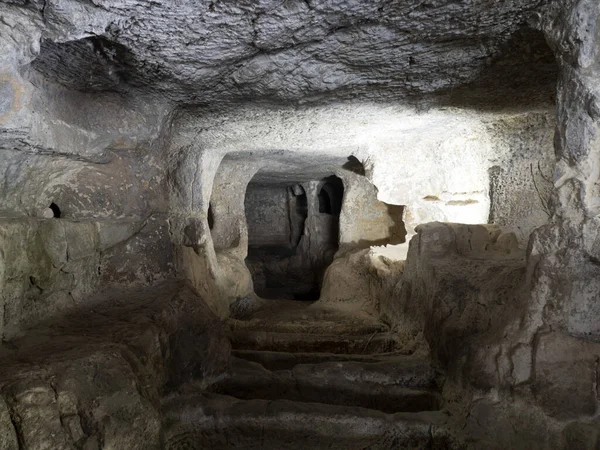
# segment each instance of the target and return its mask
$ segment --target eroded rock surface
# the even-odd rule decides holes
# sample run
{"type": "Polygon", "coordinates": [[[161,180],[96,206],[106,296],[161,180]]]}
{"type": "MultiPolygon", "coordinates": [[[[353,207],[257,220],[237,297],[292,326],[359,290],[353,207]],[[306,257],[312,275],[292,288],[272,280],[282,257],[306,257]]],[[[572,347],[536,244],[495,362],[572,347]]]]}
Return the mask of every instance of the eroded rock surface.
{"type": "Polygon", "coordinates": [[[89,4],[72,0],[58,4],[4,4],[5,26],[10,31],[3,41],[6,59],[13,58],[23,64],[35,59],[33,66],[47,77],[75,90],[126,90],[128,86],[149,87],[179,101],[204,102],[251,98],[293,100],[333,94],[338,97],[394,98],[442,92],[483,79],[511,91],[523,79],[534,83],[526,86],[536,92],[544,83],[553,83],[552,69],[523,64],[532,61],[552,66],[552,58],[538,35],[521,31],[528,20],[534,23],[540,2],[517,1],[489,8],[486,2],[462,3],[442,1],[401,3],[378,1],[367,4],[354,1],[332,2],[325,1],[295,2],[268,1],[258,2],[181,2],[175,11],[170,4],[100,1],[89,4]],[[533,80],[519,70],[524,66],[542,73],[542,79],[533,80]]]}
{"type": "Polygon", "coordinates": [[[281,0],[242,1],[12,0],[0,4],[0,377],[0,449],[305,448],[598,448],[600,250],[598,8],[596,0],[429,1],[281,0]],[[312,304],[260,298],[301,295],[310,292],[312,304]],[[326,183],[337,176],[339,190],[326,183]]]}
{"type": "Polygon", "coordinates": [[[160,448],[160,417],[157,401],[169,389],[191,379],[207,379],[223,371],[227,361],[230,345],[221,324],[189,287],[180,282],[167,282],[148,290],[106,292],[89,301],[86,306],[39,325],[21,338],[5,342],[1,351],[3,369],[0,378],[0,396],[2,400],[1,444],[3,449],[64,448],[122,448],[141,449],[160,448]]]}

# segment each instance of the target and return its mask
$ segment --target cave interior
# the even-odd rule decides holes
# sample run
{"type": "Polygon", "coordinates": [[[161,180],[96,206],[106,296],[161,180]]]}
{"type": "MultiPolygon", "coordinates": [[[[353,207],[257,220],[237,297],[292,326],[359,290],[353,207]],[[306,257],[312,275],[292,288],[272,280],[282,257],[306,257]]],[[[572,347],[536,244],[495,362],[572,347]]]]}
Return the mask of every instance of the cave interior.
{"type": "Polygon", "coordinates": [[[596,0],[410,0],[401,2],[385,0],[183,0],[176,2],[137,0],[8,0],[0,8],[0,450],[391,449],[600,449],[600,98],[600,11],[596,0]]]}

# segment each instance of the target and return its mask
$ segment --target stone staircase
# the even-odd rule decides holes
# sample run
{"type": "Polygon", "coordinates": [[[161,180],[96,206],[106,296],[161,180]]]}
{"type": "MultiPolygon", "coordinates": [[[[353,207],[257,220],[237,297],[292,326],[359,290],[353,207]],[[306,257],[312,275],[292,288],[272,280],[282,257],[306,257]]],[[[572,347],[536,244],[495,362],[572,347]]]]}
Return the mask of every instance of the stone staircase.
{"type": "MultiPolygon", "coordinates": [[[[185,391],[168,397],[163,402],[163,447],[170,450],[227,449],[434,449],[462,448],[450,430],[448,414],[441,410],[441,399],[437,385],[438,374],[427,359],[402,354],[402,344],[394,334],[384,331],[372,331],[372,324],[367,325],[368,335],[353,322],[350,333],[330,334],[323,332],[327,326],[308,321],[304,318],[305,326],[291,326],[278,321],[250,320],[232,331],[232,357],[228,373],[208,386],[186,386],[185,391]],[[295,332],[271,331],[294,328],[295,332]]],[[[342,314],[335,327],[338,332],[345,319],[342,314]]]]}

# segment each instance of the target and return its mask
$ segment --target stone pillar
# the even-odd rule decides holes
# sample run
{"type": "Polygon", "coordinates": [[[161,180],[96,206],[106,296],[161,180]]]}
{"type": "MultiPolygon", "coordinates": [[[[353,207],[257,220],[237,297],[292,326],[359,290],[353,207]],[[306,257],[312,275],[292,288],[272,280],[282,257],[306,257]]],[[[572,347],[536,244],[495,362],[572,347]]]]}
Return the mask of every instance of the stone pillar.
{"type": "Polygon", "coordinates": [[[220,292],[218,286],[218,264],[208,224],[208,210],[211,190],[217,169],[222,158],[221,154],[204,152],[199,149],[188,148],[181,152],[174,152],[175,156],[170,164],[171,170],[169,175],[170,183],[170,231],[176,252],[177,270],[180,274],[189,279],[215,313],[222,317],[227,316],[227,309],[220,300],[220,292]]]}
{"type": "Polygon", "coordinates": [[[213,242],[216,250],[228,250],[242,261],[247,257],[248,236],[245,213],[245,195],[248,184],[258,170],[258,165],[250,164],[246,161],[238,161],[225,158],[220,165],[216,175],[210,201],[212,207],[214,222],[212,233],[213,242]]]}
{"type": "Polygon", "coordinates": [[[544,306],[545,310],[542,318],[545,324],[577,337],[600,341],[600,92],[598,88],[600,81],[599,57],[600,39],[595,25],[600,16],[599,4],[593,0],[580,0],[568,7],[554,4],[545,30],[551,45],[555,50],[560,67],[557,104],[558,116],[555,143],[558,160],[555,173],[555,193],[551,203],[553,216],[549,224],[536,232],[530,244],[530,272],[532,277],[534,302],[544,306]]]}
{"type": "Polygon", "coordinates": [[[554,192],[549,205],[552,215],[548,224],[532,233],[528,250],[528,279],[531,297],[525,319],[516,326],[516,336],[507,352],[506,376],[515,383],[530,383],[534,388],[537,399],[549,415],[562,420],[589,417],[596,412],[598,404],[596,391],[597,362],[600,358],[600,214],[600,85],[599,55],[600,43],[596,24],[600,17],[599,4],[594,0],[581,0],[573,2],[551,2],[543,24],[548,41],[555,52],[560,68],[557,103],[558,119],[555,138],[557,162],[554,178],[554,192]]]}

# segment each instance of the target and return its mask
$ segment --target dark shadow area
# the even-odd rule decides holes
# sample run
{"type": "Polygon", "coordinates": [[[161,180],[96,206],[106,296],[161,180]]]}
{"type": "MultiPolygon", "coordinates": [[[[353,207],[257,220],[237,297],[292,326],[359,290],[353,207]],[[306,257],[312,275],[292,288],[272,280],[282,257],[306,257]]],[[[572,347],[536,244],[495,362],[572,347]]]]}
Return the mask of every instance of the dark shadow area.
{"type": "Polygon", "coordinates": [[[209,206],[207,216],[208,225],[210,230],[212,230],[214,227],[214,215],[213,211],[212,204],[209,203],[209,206]]]}
{"type": "Polygon", "coordinates": [[[330,195],[328,193],[325,189],[321,189],[318,195],[319,205],[319,213],[325,214],[332,215],[332,208],[330,195]]]}
{"type": "Polygon", "coordinates": [[[332,261],[339,244],[339,216],[341,211],[343,194],[343,181],[337,177],[333,176],[321,180],[291,185],[250,183],[246,191],[245,208],[249,244],[246,264],[251,273],[256,294],[263,298],[273,299],[316,300],[320,297],[320,286],[325,269],[332,261]]]}
{"type": "Polygon", "coordinates": [[[325,183],[321,187],[318,194],[319,206],[319,213],[327,214],[337,216],[339,216],[341,212],[343,195],[343,181],[338,177],[334,175],[321,180],[325,183]]]}
{"type": "Polygon", "coordinates": [[[60,218],[61,216],[61,211],[59,207],[54,203],[51,203],[49,207],[52,210],[54,219],[55,218],[60,218]]]}
{"type": "Polygon", "coordinates": [[[300,242],[300,240],[304,234],[305,221],[308,216],[308,203],[305,191],[300,184],[290,188],[291,194],[290,200],[293,202],[293,208],[290,208],[290,225],[291,237],[290,242],[293,247],[297,247],[300,242]]]}
{"type": "Polygon", "coordinates": [[[400,244],[406,242],[406,237],[407,233],[404,221],[403,219],[404,215],[405,205],[394,205],[386,203],[386,207],[389,215],[392,219],[394,223],[389,227],[390,235],[389,244],[400,244]]]}
{"type": "Polygon", "coordinates": [[[351,155],[348,158],[348,162],[347,162],[341,167],[344,169],[354,173],[358,175],[365,176],[366,172],[364,166],[355,156],[351,155]]]}
{"type": "Polygon", "coordinates": [[[438,104],[445,106],[468,107],[484,110],[495,110],[505,108],[529,108],[536,105],[554,104],[556,99],[556,88],[558,76],[558,66],[556,60],[541,31],[529,28],[523,28],[517,32],[488,60],[476,79],[470,83],[451,89],[441,91],[436,94],[438,104]]]}
{"type": "MultiPolygon", "coordinates": [[[[153,382],[159,391],[168,390],[193,376],[200,377],[210,366],[210,357],[221,361],[220,352],[228,353],[228,340],[217,318],[189,284],[180,280],[169,279],[154,285],[131,288],[115,287],[102,290],[90,295],[85,307],[80,305],[55,314],[23,329],[24,333],[0,344],[0,355],[5,373],[11,370],[38,370],[46,365],[57,364],[72,361],[73,367],[79,370],[86,370],[80,359],[98,362],[98,354],[111,353],[118,349],[133,358],[150,358],[153,346],[140,346],[140,339],[156,333],[164,338],[170,357],[163,361],[166,365],[160,375],[144,372],[146,379],[153,382]]],[[[97,374],[102,365],[92,370],[97,374]]],[[[134,359],[137,367],[143,367],[134,359]]],[[[29,279],[32,285],[36,280],[29,279]]]]}
{"type": "Polygon", "coordinates": [[[314,256],[319,259],[320,271],[320,278],[324,275],[325,270],[333,260],[333,256],[339,247],[340,231],[340,217],[344,194],[344,186],[343,181],[338,177],[334,175],[322,179],[319,183],[318,193],[317,197],[319,214],[315,218],[313,229],[313,246],[315,243],[320,250],[320,254],[314,256]]]}
{"type": "Polygon", "coordinates": [[[125,47],[100,36],[95,36],[76,40],[58,43],[47,39],[41,42],[39,55],[31,64],[31,68],[49,80],[60,84],[69,89],[81,91],[118,91],[121,83],[135,84],[131,78],[135,71],[135,67],[131,63],[133,59],[131,52],[125,47]]]}

